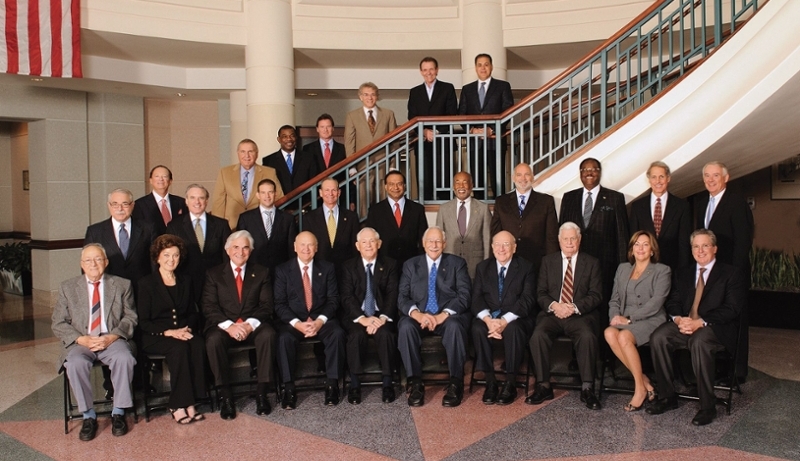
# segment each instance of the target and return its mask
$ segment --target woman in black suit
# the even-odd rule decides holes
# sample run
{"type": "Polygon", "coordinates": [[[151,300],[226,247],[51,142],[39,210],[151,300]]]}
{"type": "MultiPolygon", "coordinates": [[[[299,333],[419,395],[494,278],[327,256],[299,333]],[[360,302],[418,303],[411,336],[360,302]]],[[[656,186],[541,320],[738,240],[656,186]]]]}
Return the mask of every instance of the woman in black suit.
{"type": "Polygon", "coordinates": [[[191,281],[185,277],[178,276],[175,271],[185,250],[183,240],[176,236],[165,234],[156,239],[150,249],[151,258],[159,266],[159,270],[141,279],[138,288],[138,304],[139,326],[142,332],[142,350],[146,353],[165,355],[170,374],[171,391],[169,401],[169,407],[174,419],[181,425],[205,419],[195,408],[196,398],[205,397],[205,348],[203,339],[200,335],[199,316],[191,291],[191,281]]]}

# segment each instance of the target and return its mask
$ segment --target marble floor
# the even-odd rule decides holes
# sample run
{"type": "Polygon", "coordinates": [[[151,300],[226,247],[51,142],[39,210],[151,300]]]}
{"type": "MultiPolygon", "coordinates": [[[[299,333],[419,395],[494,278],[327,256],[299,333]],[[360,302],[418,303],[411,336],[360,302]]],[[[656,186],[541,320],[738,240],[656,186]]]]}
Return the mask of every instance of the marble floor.
{"type": "Polygon", "coordinates": [[[521,398],[507,407],[482,405],[480,387],[456,409],[443,408],[439,403],[444,391],[438,386],[428,386],[424,407],[410,409],[402,398],[391,404],[380,403],[380,389],[367,389],[362,405],[323,406],[320,392],[301,392],[297,411],[274,410],[268,417],[256,417],[253,399],[239,399],[239,416],[233,421],[222,421],[217,414],[209,414],[206,421],[178,427],[164,411],[147,421],[129,419],[131,430],[125,437],[112,437],[109,419],[100,417],[98,438],[88,443],[77,440],[81,421],[71,421],[68,434],[64,434],[62,384],[55,367],[61,345],[50,332],[50,308],[33,306],[30,299],[0,294],[0,460],[144,459],[310,459],[495,460],[571,459],[580,460],[674,460],[701,459],[709,461],[800,459],[800,331],[759,328],[750,328],[750,372],[741,396],[735,395],[732,414],[721,413],[713,424],[698,428],[689,423],[697,408],[694,402],[682,401],[678,409],[658,416],[621,411],[629,395],[603,394],[603,411],[590,411],[581,404],[575,391],[557,390],[555,399],[536,406],[525,405],[521,398]]]}

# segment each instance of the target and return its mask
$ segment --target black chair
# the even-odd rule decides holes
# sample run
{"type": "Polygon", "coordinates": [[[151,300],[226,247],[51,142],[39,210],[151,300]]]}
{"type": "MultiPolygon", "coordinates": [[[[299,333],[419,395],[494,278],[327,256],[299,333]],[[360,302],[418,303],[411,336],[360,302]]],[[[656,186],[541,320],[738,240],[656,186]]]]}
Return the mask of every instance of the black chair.
{"type": "Polygon", "coordinates": [[[551,350],[551,358],[554,353],[564,352],[567,347],[569,352],[568,358],[564,357],[559,357],[565,360],[558,361],[551,359],[551,377],[560,378],[567,378],[559,380],[551,380],[551,387],[554,389],[563,389],[576,390],[580,391],[582,388],[582,383],[580,375],[577,369],[573,369],[574,355],[574,347],[572,339],[565,335],[561,334],[556,339],[551,350]],[[564,366],[560,365],[564,362],[564,366]]]}
{"type": "MultiPolygon", "coordinates": [[[[72,393],[65,367],[63,365],[58,373],[63,375],[63,392],[64,430],[65,434],[69,434],[69,422],[74,419],[83,419],[82,413],[76,412],[78,406],[72,402],[72,393]]],[[[98,416],[106,416],[111,414],[113,403],[113,399],[96,399],[92,402],[94,407],[102,407],[95,410],[98,416]]],[[[92,374],[96,370],[101,368],[103,364],[98,359],[93,363],[92,374]]],[[[138,424],[138,415],[135,403],[132,409],[134,416],[134,422],[138,424]]]]}
{"type": "Polygon", "coordinates": [[[450,375],[447,360],[446,350],[442,344],[442,337],[435,335],[426,335],[421,338],[421,344],[420,349],[422,360],[422,374],[421,378],[424,384],[442,384],[446,385],[450,383],[450,375]]]}
{"type": "MultiPolygon", "coordinates": [[[[297,391],[314,390],[325,390],[327,382],[327,376],[321,362],[319,361],[315,350],[323,346],[322,341],[317,337],[303,338],[298,340],[296,360],[296,375],[293,379],[297,391]]],[[[278,380],[278,400],[280,403],[280,393],[282,392],[284,385],[281,378],[280,367],[280,360],[276,360],[276,365],[278,380]]]]}
{"type": "MultiPolygon", "coordinates": [[[[525,389],[525,396],[527,397],[529,393],[530,383],[530,378],[533,367],[529,348],[525,346],[523,353],[523,358],[522,362],[526,364],[525,369],[524,381],[520,381],[521,374],[517,373],[517,378],[516,387],[525,389]]],[[[486,385],[485,377],[478,379],[475,378],[476,371],[475,366],[476,361],[473,358],[473,365],[470,376],[469,392],[472,393],[474,384],[482,385],[486,385]]],[[[493,348],[492,349],[494,355],[498,355],[498,352],[503,352],[503,340],[492,339],[493,348]]],[[[494,371],[496,375],[501,374],[506,375],[505,362],[503,362],[500,368],[495,367],[494,371]]],[[[497,382],[503,382],[505,381],[499,380],[497,382]]]]}
{"type": "MultiPolygon", "coordinates": [[[[605,392],[627,394],[633,394],[635,390],[633,387],[629,386],[622,387],[618,385],[619,381],[633,383],[633,379],[628,372],[624,375],[618,375],[617,370],[619,362],[616,356],[610,351],[603,360],[600,375],[600,385],[598,391],[599,393],[598,398],[605,392]],[[607,374],[610,374],[611,383],[606,384],[607,374]]],[[[650,374],[653,370],[652,361],[649,342],[641,345],[637,345],[637,350],[639,354],[642,366],[643,373],[650,374]]]]}
{"type": "MultiPolygon", "coordinates": [[[[257,387],[258,383],[256,370],[250,359],[250,353],[256,350],[254,345],[243,345],[228,348],[228,356],[239,355],[244,365],[239,365],[231,359],[230,363],[232,380],[229,384],[234,398],[243,397],[255,397],[257,394],[257,387]]],[[[212,411],[216,411],[215,405],[219,398],[220,386],[213,385],[211,389],[214,395],[212,402],[212,411]]],[[[279,400],[280,398],[280,392],[277,384],[275,384],[274,389],[279,400]]],[[[273,384],[278,382],[275,376],[275,370],[273,370],[273,384]]]]}
{"type": "MultiPolygon", "coordinates": [[[[363,372],[358,375],[361,386],[383,386],[383,374],[378,357],[377,353],[372,353],[376,348],[368,348],[364,363],[362,364],[363,372]]],[[[399,351],[395,350],[395,359],[394,357],[395,368],[392,372],[392,381],[395,386],[401,384],[401,377],[399,368],[401,361],[399,355],[399,351]]],[[[350,385],[350,374],[349,369],[346,369],[344,375],[343,382],[344,388],[350,385]]],[[[374,337],[369,336],[368,341],[374,344],[374,337]]]]}

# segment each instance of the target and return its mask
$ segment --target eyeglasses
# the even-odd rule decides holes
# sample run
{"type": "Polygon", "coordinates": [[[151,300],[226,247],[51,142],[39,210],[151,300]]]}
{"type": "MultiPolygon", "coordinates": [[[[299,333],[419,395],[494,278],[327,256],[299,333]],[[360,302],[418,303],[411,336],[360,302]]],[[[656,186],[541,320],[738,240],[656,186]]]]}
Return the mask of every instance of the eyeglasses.
{"type": "Polygon", "coordinates": [[[502,248],[509,249],[512,243],[510,242],[495,242],[490,245],[495,248],[502,248]]]}
{"type": "Polygon", "coordinates": [[[93,258],[89,258],[83,259],[80,261],[84,264],[89,265],[89,264],[94,263],[99,265],[103,263],[106,259],[102,257],[97,257],[93,258]]]}
{"type": "Polygon", "coordinates": [[[703,250],[707,250],[714,246],[715,245],[705,244],[700,244],[698,245],[692,245],[692,247],[691,247],[693,251],[702,249],[703,250]]]}
{"type": "Polygon", "coordinates": [[[132,202],[110,202],[109,205],[112,208],[121,208],[119,207],[125,208],[129,208],[132,204],[132,202]]]}
{"type": "Polygon", "coordinates": [[[590,173],[599,172],[600,170],[600,168],[581,168],[580,171],[582,173],[590,173]]]}

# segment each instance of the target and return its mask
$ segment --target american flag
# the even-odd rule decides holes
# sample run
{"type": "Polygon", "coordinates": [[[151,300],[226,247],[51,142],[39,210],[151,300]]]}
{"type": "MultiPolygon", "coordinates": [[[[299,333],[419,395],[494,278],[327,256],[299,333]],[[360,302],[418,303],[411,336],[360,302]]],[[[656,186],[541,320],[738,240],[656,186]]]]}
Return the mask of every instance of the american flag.
{"type": "Polygon", "coordinates": [[[12,74],[53,77],[82,77],[80,43],[80,0],[0,0],[0,58],[0,72],[12,74]]]}

